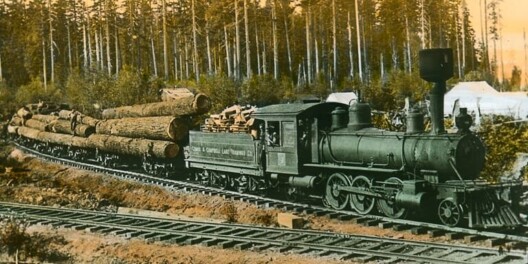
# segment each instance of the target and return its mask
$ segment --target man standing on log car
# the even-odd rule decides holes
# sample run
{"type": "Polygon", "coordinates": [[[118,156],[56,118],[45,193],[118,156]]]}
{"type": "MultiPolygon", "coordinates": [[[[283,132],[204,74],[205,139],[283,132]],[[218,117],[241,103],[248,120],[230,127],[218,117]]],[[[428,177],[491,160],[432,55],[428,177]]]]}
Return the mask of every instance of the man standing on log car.
{"type": "Polygon", "coordinates": [[[77,118],[80,113],[73,109],[70,115],[70,119],[71,125],[72,134],[75,135],[75,128],[77,124],[77,118]]]}

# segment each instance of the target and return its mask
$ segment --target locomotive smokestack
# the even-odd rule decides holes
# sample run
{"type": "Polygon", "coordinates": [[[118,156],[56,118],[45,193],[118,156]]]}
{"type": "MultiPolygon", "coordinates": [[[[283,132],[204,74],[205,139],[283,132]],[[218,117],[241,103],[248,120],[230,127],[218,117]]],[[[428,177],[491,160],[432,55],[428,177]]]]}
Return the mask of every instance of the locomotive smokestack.
{"type": "Polygon", "coordinates": [[[430,93],[430,112],[432,128],[432,134],[440,134],[445,133],[444,123],[443,121],[444,95],[446,91],[446,81],[453,76],[453,56],[452,49],[428,49],[419,51],[420,73],[421,78],[429,82],[433,82],[434,86],[430,93]]]}

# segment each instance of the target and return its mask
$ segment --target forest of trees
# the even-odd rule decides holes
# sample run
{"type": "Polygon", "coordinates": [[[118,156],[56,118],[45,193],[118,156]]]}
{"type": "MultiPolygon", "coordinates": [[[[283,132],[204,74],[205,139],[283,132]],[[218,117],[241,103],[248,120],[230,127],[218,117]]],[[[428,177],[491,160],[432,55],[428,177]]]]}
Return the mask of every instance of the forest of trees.
{"type": "MultiPolygon", "coordinates": [[[[334,91],[357,91],[377,109],[384,110],[398,108],[406,95],[421,100],[428,88],[418,75],[417,54],[421,48],[450,47],[454,50],[456,80],[484,79],[491,83],[497,83],[497,42],[500,38],[500,0],[480,0],[485,7],[486,29],[479,31],[492,41],[476,42],[476,31],[472,26],[469,11],[464,0],[119,0],[0,0],[0,103],[4,116],[21,104],[42,100],[65,101],[88,113],[97,109],[156,100],[158,88],[172,85],[194,88],[211,95],[216,110],[236,102],[261,105],[294,99],[300,95],[324,96],[334,91]]],[[[520,84],[513,77],[508,89],[520,84]]],[[[515,78],[521,76],[520,70],[516,68],[515,78]]]]}

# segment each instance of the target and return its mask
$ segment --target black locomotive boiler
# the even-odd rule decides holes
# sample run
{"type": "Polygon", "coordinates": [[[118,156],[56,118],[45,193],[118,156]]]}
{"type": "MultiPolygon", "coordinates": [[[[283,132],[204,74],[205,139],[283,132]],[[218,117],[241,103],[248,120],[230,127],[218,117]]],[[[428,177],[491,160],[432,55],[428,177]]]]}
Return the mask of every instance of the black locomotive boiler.
{"type": "Polygon", "coordinates": [[[293,197],[303,194],[321,197],[325,206],[337,209],[351,208],[361,214],[379,213],[394,218],[404,218],[410,213],[435,214],[442,223],[449,226],[464,225],[483,228],[517,226],[522,223],[516,212],[517,201],[503,198],[505,193],[513,194],[521,189],[521,183],[515,182],[493,184],[477,179],[484,165],[485,147],[478,137],[470,132],[471,117],[464,113],[457,117],[458,133],[446,133],[443,122],[443,97],[446,90],[446,80],[452,77],[453,69],[452,51],[448,49],[433,49],[420,51],[421,77],[434,84],[430,97],[431,132],[425,132],[422,113],[410,113],[406,132],[391,132],[373,128],[369,104],[359,102],[350,106],[337,103],[282,104],[259,108],[253,116],[257,127],[256,135],[191,131],[185,161],[188,168],[204,183],[248,192],[265,189],[273,189],[293,197]]]}

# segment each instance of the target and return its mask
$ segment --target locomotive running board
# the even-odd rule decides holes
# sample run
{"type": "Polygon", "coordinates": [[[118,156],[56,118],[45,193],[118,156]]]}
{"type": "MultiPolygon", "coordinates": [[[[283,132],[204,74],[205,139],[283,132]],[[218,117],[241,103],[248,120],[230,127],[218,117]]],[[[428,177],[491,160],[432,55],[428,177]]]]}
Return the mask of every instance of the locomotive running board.
{"type": "Polygon", "coordinates": [[[509,205],[504,205],[497,208],[493,213],[485,213],[480,210],[476,209],[469,211],[469,227],[472,228],[513,228],[518,227],[524,223],[516,213],[515,214],[509,205]]]}

